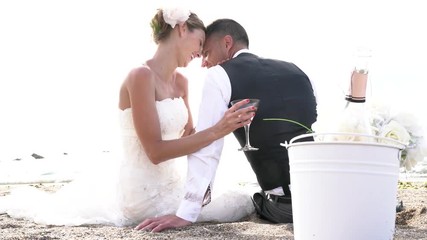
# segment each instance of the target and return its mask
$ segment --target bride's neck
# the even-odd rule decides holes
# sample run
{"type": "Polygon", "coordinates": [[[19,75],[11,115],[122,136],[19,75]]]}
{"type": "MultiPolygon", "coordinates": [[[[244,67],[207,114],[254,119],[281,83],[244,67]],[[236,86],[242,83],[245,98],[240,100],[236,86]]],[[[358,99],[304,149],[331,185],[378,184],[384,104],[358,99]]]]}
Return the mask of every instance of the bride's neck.
{"type": "Polygon", "coordinates": [[[159,45],[159,46],[151,60],[146,61],[152,71],[154,71],[157,76],[161,78],[161,80],[167,80],[165,81],[172,79],[172,77],[175,71],[178,66],[173,49],[167,45],[159,45]]]}
{"type": "Polygon", "coordinates": [[[146,63],[151,70],[157,77],[159,79],[162,81],[166,81],[167,82],[172,80],[176,68],[170,65],[166,62],[160,59],[156,59],[155,58],[148,60],[146,63]]]}

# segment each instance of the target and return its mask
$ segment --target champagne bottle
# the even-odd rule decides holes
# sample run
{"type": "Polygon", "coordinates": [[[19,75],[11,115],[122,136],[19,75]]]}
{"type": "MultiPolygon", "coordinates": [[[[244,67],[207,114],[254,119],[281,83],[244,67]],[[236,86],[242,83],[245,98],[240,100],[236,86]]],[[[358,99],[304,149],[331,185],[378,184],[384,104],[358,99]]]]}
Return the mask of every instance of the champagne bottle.
{"type": "MultiPolygon", "coordinates": [[[[365,103],[366,101],[366,93],[368,78],[368,65],[371,55],[369,49],[358,49],[355,58],[355,66],[351,74],[349,91],[345,97],[346,105],[342,114],[342,118],[339,123],[338,132],[357,133],[355,134],[373,135],[373,131],[370,122],[370,115],[365,103]]],[[[371,137],[358,136],[349,134],[344,136],[339,140],[356,141],[373,142],[375,139],[371,137]]]]}

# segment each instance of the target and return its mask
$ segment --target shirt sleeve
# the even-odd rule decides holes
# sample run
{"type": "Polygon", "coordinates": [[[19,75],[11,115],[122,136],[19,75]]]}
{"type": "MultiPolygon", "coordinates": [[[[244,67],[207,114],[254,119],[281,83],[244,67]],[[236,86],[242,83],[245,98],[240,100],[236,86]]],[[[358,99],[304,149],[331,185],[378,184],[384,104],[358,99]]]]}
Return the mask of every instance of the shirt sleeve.
{"type": "MultiPolygon", "coordinates": [[[[176,215],[179,217],[188,221],[195,222],[201,212],[203,199],[209,184],[213,182],[224,144],[224,137],[213,142],[209,145],[192,154],[188,155],[187,159],[188,161],[187,178],[184,189],[184,198],[181,202],[176,215]]],[[[208,69],[202,93],[202,98],[199,109],[198,121],[196,129],[198,131],[206,129],[216,124],[223,116],[228,107],[231,95],[231,87],[229,78],[224,69],[219,65],[208,69]]]]}

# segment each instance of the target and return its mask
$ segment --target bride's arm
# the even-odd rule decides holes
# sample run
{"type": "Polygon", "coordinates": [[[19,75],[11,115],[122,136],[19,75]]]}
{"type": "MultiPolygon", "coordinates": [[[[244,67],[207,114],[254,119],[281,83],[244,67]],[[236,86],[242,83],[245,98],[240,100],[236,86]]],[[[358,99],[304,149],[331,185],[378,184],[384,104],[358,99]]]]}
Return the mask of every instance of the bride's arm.
{"type": "Polygon", "coordinates": [[[182,138],[171,140],[162,140],[159,120],[155,103],[155,85],[154,78],[149,70],[144,68],[139,68],[130,74],[126,84],[129,94],[136,133],[147,155],[153,164],[158,164],[164,161],[174,158],[190,154],[208,145],[214,141],[223,137],[238,128],[242,127],[250,122],[250,119],[253,115],[252,109],[248,108],[237,110],[244,102],[234,105],[225,113],[223,118],[212,127],[188,136],[182,138]]]}

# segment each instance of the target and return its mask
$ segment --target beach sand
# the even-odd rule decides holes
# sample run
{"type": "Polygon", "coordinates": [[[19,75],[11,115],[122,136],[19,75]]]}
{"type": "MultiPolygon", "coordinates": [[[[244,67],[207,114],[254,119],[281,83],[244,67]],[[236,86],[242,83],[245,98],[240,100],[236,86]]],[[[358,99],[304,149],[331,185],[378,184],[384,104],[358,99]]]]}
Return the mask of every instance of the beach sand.
{"type": "MultiPolygon", "coordinates": [[[[83,239],[255,239],[259,240],[268,239],[294,239],[293,234],[293,224],[272,224],[261,220],[254,214],[238,222],[228,223],[199,223],[183,228],[156,233],[137,231],[130,227],[96,226],[98,225],[71,227],[42,225],[23,220],[12,219],[5,214],[0,214],[0,239],[5,240],[30,239],[40,240],[61,239],[74,239],[78,240],[83,239]]],[[[396,230],[394,239],[416,240],[427,239],[427,183],[423,182],[421,183],[401,183],[398,192],[398,198],[403,201],[404,210],[398,213],[396,217],[396,230]]],[[[39,184],[36,186],[48,191],[53,191],[62,185],[60,184],[39,184]]],[[[6,194],[15,185],[0,185],[0,196],[6,194]]]]}

